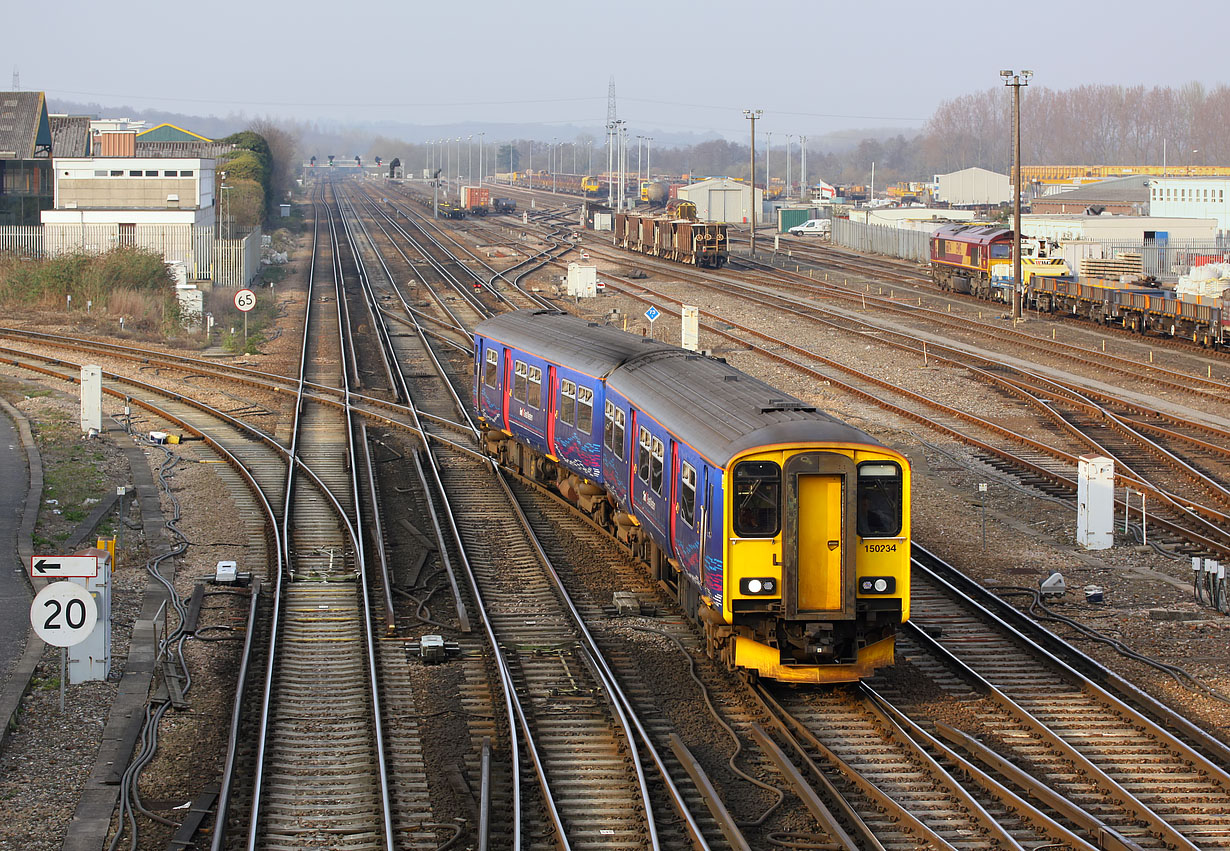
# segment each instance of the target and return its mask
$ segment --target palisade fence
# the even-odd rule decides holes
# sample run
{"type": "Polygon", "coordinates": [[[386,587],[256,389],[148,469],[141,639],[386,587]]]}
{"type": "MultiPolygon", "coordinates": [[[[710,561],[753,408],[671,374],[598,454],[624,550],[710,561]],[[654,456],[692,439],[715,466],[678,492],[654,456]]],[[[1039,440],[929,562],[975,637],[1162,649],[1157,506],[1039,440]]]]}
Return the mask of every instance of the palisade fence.
{"type": "Polygon", "coordinates": [[[833,222],[831,241],[835,244],[861,251],[923,262],[929,261],[929,242],[930,234],[922,231],[901,229],[891,226],[860,223],[837,217],[833,222]]]}
{"type": "Polygon", "coordinates": [[[214,240],[214,227],[198,227],[186,224],[161,225],[73,224],[50,224],[41,226],[0,226],[0,252],[10,252],[27,258],[43,258],[75,253],[97,254],[122,246],[139,248],[161,254],[167,262],[183,262],[189,280],[210,281],[220,287],[242,287],[252,282],[260,270],[261,230],[257,228],[242,238],[214,240]]]}
{"type": "Polygon", "coordinates": [[[1136,253],[1140,255],[1144,273],[1161,278],[1171,278],[1189,273],[1192,266],[1202,266],[1211,263],[1230,263],[1230,239],[1220,237],[1213,239],[1180,239],[1133,241],[1101,241],[1104,258],[1113,258],[1122,253],[1136,253]]]}

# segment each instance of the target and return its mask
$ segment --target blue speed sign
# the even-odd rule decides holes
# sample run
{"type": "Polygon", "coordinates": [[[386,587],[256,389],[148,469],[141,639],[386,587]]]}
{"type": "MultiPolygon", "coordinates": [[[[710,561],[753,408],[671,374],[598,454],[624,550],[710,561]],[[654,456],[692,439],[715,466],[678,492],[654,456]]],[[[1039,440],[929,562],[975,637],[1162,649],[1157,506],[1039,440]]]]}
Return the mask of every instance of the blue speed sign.
{"type": "Polygon", "coordinates": [[[651,306],[644,314],[651,322],[655,321],[661,314],[659,310],[655,307],[651,306]]]}

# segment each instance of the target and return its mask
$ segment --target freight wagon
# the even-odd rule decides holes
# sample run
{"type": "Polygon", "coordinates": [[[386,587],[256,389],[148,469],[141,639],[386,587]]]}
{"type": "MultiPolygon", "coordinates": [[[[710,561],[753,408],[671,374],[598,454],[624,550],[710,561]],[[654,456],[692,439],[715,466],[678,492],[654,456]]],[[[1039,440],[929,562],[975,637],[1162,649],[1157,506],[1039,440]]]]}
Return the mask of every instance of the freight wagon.
{"type": "Polygon", "coordinates": [[[614,243],[617,247],[676,262],[716,269],[724,265],[728,259],[727,224],[626,213],[616,213],[614,221],[614,243]]]}

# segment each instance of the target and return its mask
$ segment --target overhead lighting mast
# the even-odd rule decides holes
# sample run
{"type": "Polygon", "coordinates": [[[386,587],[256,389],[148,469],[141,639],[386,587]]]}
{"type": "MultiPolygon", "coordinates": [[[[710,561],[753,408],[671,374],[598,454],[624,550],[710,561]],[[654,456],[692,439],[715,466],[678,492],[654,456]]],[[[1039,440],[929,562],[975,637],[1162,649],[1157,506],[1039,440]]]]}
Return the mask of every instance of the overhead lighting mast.
{"type": "Polygon", "coordinates": [[[750,204],[751,212],[750,221],[751,225],[750,246],[750,252],[753,259],[755,255],[756,235],[755,170],[756,159],[755,154],[755,122],[763,116],[763,110],[757,109],[743,109],[743,116],[751,122],[750,173],[751,200],[750,204]]]}
{"type": "Polygon", "coordinates": [[[1017,73],[1012,70],[1001,70],[1000,74],[1005,80],[1005,85],[1014,88],[1013,155],[1013,178],[1014,210],[1012,316],[1013,320],[1022,318],[1021,208],[1021,188],[1020,97],[1021,88],[1028,85],[1033,72],[1027,69],[1017,73]]]}

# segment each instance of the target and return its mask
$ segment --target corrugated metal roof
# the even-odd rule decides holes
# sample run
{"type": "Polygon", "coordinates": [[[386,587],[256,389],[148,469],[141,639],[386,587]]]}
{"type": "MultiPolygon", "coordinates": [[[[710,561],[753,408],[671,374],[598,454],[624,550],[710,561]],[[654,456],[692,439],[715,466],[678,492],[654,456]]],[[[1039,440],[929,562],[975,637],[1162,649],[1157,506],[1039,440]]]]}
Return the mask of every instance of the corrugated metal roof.
{"type": "Polygon", "coordinates": [[[53,156],[58,157],[85,157],[90,155],[90,116],[49,115],[49,122],[53,139],[53,156]]]}
{"type": "Polygon", "coordinates": [[[878,440],[723,362],[559,312],[513,311],[481,322],[476,332],[586,373],[607,378],[608,386],[636,402],[639,409],[682,438],[709,460],[724,468],[735,455],[752,447],[780,443],[832,442],[880,446],[878,440]]]}
{"type": "Polygon", "coordinates": [[[211,142],[212,140],[169,123],[162,123],[137,135],[138,142],[211,142]]]}
{"type": "Polygon", "coordinates": [[[143,141],[143,136],[137,136],[135,152],[136,157],[174,157],[217,158],[236,149],[235,144],[212,141],[143,141]]]}
{"type": "Polygon", "coordinates": [[[1120,203],[1147,202],[1150,198],[1149,176],[1136,175],[1105,180],[1046,196],[1043,200],[1048,203],[1078,203],[1083,202],[1092,204],[1101,202],[1120,203]]]}
{"type": "Polygon", "coordinates": [[[43,92],[24,92],[6,91],[0,93],[0,159],[31,159],[38,155],[50,156],[52,138],[43,92]]]}

